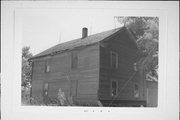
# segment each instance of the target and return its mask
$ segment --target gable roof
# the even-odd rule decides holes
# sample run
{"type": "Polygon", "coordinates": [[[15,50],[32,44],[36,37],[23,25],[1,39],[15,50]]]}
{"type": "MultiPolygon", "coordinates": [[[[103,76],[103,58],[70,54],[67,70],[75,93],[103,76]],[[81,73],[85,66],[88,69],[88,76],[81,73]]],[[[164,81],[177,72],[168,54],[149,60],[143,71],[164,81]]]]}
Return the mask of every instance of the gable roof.
{"type": "Polygon", "coordinates": [[[57,54],[55,53],[61,52],[66,50],[70,50],[74,49],[78,47],[84,46],[91,45],[95,43],[97,43],[103,40],[108,37],[109,37],[117,32],[121,30],[124,30],[122,29],[126,27],[121,27],[119,28],[114,29],[99,33],[88,36],[87,37],[82,39],[82,38],[77,39],[62,43],[56,45],[36,55],[31,58],[32,59],[39,57],[40,57],[48,55],[57,54]]]}

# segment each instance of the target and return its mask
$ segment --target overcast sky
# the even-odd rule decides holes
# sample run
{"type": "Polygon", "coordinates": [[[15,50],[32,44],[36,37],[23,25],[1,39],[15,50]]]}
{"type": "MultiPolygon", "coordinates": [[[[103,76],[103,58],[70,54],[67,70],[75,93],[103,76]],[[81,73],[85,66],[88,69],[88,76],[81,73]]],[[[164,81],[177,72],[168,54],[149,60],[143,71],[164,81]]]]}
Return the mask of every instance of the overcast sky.
{"type": "Polygon", "coordinates": [[[42,10],[35,9],[31,10],[25,10],[21,15],[22,21],[21,19],[22,27],[22,45],[25,46],[30,46],[30,50],[33,54],[34,55],[55,45],[63,42],[75,39],[80,38],[82,34],[82,28],[87,26],[88,30],[88,34],[94,34],[100,32],[101,32],[112,29],[119,26],[117,22],[114,21],[114,16],[115,16],[119,15],[118,11],[99,9],[91,10],[93,9],[60,9],[62,10],[56,9],[48,10],[46,9],[42,10]]]}

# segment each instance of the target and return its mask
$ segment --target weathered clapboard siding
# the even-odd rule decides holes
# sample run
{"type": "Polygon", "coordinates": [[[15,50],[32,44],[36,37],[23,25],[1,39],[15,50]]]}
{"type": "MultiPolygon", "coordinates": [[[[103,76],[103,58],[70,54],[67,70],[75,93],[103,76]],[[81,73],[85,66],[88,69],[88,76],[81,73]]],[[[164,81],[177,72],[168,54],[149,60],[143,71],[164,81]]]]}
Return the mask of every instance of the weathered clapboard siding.
{"type": "Polygon", "coordinates": [[[115,99],[124,100],[134,100],[134,87],[135,83],[138,84],[138,83],[133,80],[134,78],[128,82],[124,89],[122,89],[126,83],[134,73],[134,63],[136,62],[137,52],[138,50],[130,39],[129,34],[128,36],[127,32],[124,31],[119,34],[113,36],[113,37],[106,41],[102,41],[101,44],[105,44],[107,46],[103,47],[100,47],[100,76],[99,91],[99,95],[100,99],[102,99],[111,100],[112,98],[110,92],[111,94],[111,80],[117,80],[118,82],[118,88],[120,93],[119,93],[117,98],[115,99]],[[117,53],[118,53],[118,69],[116,70],[111,69],[110,62],[110,52],[113,51],[117,53]]]}
{"type": "Polygon", "coordinates": [[[32,92],[32,97],[40,97],[44,94],[42,94],[43,88],[43,81],[41,80],[36,80],[38,81],[33,81],[32,84],[33,87],[32,92]]]}
{"type": "Polygon", "coordinates": [[[46,82],[50,83],[49,84],[49,92],[48,92],[50,97],[54,97],[57,96],[58,89],[60,88],[65,92],[66,96],[68,96],[72,95],[74,100],[78,99],[80,101],[88,97],[90,99],[96,99],[97,101],[98,82],[99,76],[99,50],[98,43],[97,45],[89,46],[79,49],[74,49],[76,50],[66,52],[52,56],[47,57],[43,57],[36,60],[34,60],[33,74],[32,79],[32,96],[38,96],[43,94],[43,84],[46,82]],[[73,52],[77,53],[78,59],[78,64],[76,69],[71,69],[71,57],[73,52]],[[46,73],[45,71],[45,67],[47,60],[50,67],[50,72],[46,73]]]}
{"type": "Polygon", "coordinates": [[[44,72],[45,68],[45,61],[38,60],[37,62],[34,62],[34,68],[33,69],[34,75],[39,75],[44,72]],[[38,66],[38,67],[37,68],[37,66],[38,66]]]}
{"type": "Polygon", "coordinates": [[[97,80],[93,81],[90,79],[90,81],[78,81],[79,85],[78,83],[78,96],[81,95],[86,95],[87,96],[91,94],[95,94],[96,96],[98,87],[97,85],[97,83],[98,85],[97,80]]]}
{"type": "Polygon", "coordinates": [[[48,96],[52,98],[55,97],[57,97],[58,93],[58,89],[61,88],[65,94],[66,96],[70,96],[70,82],[65,79],[58,79],[60,80],[56,80],[49,82],[49,85],[48,96]]]}
{"type": "Polygon", "coordinates": [[[84,99],[97,100],[98,83],[99,77],[99,50],[98,43],[97,45],[90,47],[92,48],[85,49],[80,51],[78,55],[78,69],[75,70],[71,72],[72,77],[76,80],[77,80],[77,98],[80,102],[84,100],[84,99]]]}

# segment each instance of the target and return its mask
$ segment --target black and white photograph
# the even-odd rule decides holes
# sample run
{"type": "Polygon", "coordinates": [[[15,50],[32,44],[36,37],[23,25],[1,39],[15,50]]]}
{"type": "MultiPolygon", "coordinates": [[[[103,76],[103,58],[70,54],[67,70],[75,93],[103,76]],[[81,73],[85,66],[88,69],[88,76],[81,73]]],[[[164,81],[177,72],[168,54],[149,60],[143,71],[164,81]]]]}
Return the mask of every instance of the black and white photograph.
{"type": "Polygon", "coordinates": [[[7,50],[7,53],[2,52],[3,59],[1,67],[9,70],[3,70],[1,75],[3,87],[1,84],[2,94],[1,107],[4,112],[1,117],[21,119],[25,116],[29,119],[34,119],[36,115],[38,119],[65,119],[76,118],[85,119],[83,118],[94,119],[97,114],[97,119],[143,119],[163,119],[177,118],[173,112],[180,113],[176,111],[179,107],[179,102],[176,91],[179,86],[175,73],[175,67],[179,66],[175,58],[178,56],[175,51],[178,47],[177,38],[177,29],[172,27],[177,25],[177,2],[170,2],[169,6],[174,6],[174,9],[167,8],[167,3],[163,6],[161,2],[140,2],[132,4],[134,2],[60,2],[56,1],[52,2],[48,1],[20,2],[3,2],[3,33],[6,33],[6,37],[2,36],[2,45],[9,45],[9,48],[1,46],[3,51],[7,50]],[[11,27],[9,36],[7,29],[11,27]],[[12,113],[12,116],[7,116],[8,113],[12,113]],[[173,35],[169,35],[172,31],[173,35]]]}
{"type": "Polygon", "coordinates": [[[89,15],[85,16],[86,13],[83,11],[81,16],[78,11],[77,15],[71,18],[72,15],[65,12],[66,16],[59,17],[58,13],[49,18],[50,14],[43,13],[45,17],[41,17],[42,12],[38,17],[30,16],[26,16],[23,20],[23,35],[22,62],[22,105],[34,105],[77,106],[93,106],[134,107],[138,107],[142,106],[147,107],[157,107],[158,91],[158,52],[159,30],[159,18],[155,16],[153,17],[144,17],[138,16],[134,17],[128,16],[110,16],[102,18],[101,15],[94,13],[98,17],[93,17],[89,15]],[[39,50],[41,51],[34,55],[31,50],[39,50]],[[50,48],[45,46],[52,46],[49,44],[56,44],[50,48]],[[54,24],[60,25],[56,27],[54,24]],[[85,27],[81,28],[84,24],[85,27]],[[101,32],[95,32],[99,30],[101,32]]]}

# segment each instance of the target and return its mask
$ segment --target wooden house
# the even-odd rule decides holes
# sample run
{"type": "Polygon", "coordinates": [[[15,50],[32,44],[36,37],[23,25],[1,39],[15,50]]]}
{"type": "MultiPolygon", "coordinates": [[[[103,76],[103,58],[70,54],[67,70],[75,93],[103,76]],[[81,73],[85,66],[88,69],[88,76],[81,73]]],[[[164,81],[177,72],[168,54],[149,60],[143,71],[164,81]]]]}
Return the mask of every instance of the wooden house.
{"type": "Polygon", "coordinates": [[[135,41],[135,37],[129,29],[125,27],[115,29],[92,35],[88,36],[88,29],[83,27],[82,32],[82,37],[74,40],[59,44],[44,51],[34,56],[30,59],[33,63],[32,72],[32,87],[31,96],[34,97],[40,96],[57,97],[57,93],[59,88],[64,92],[66,97],[71,96],[73,100],[74,104],[81,105],[87,104],[92,105],[101,105],[105,106],[116,105],[124,105],[129,106],[146,105],[146,94],[145,81],[141,72],[139,71],[136,63],[139,59],[139,51],[135,41]]]}

